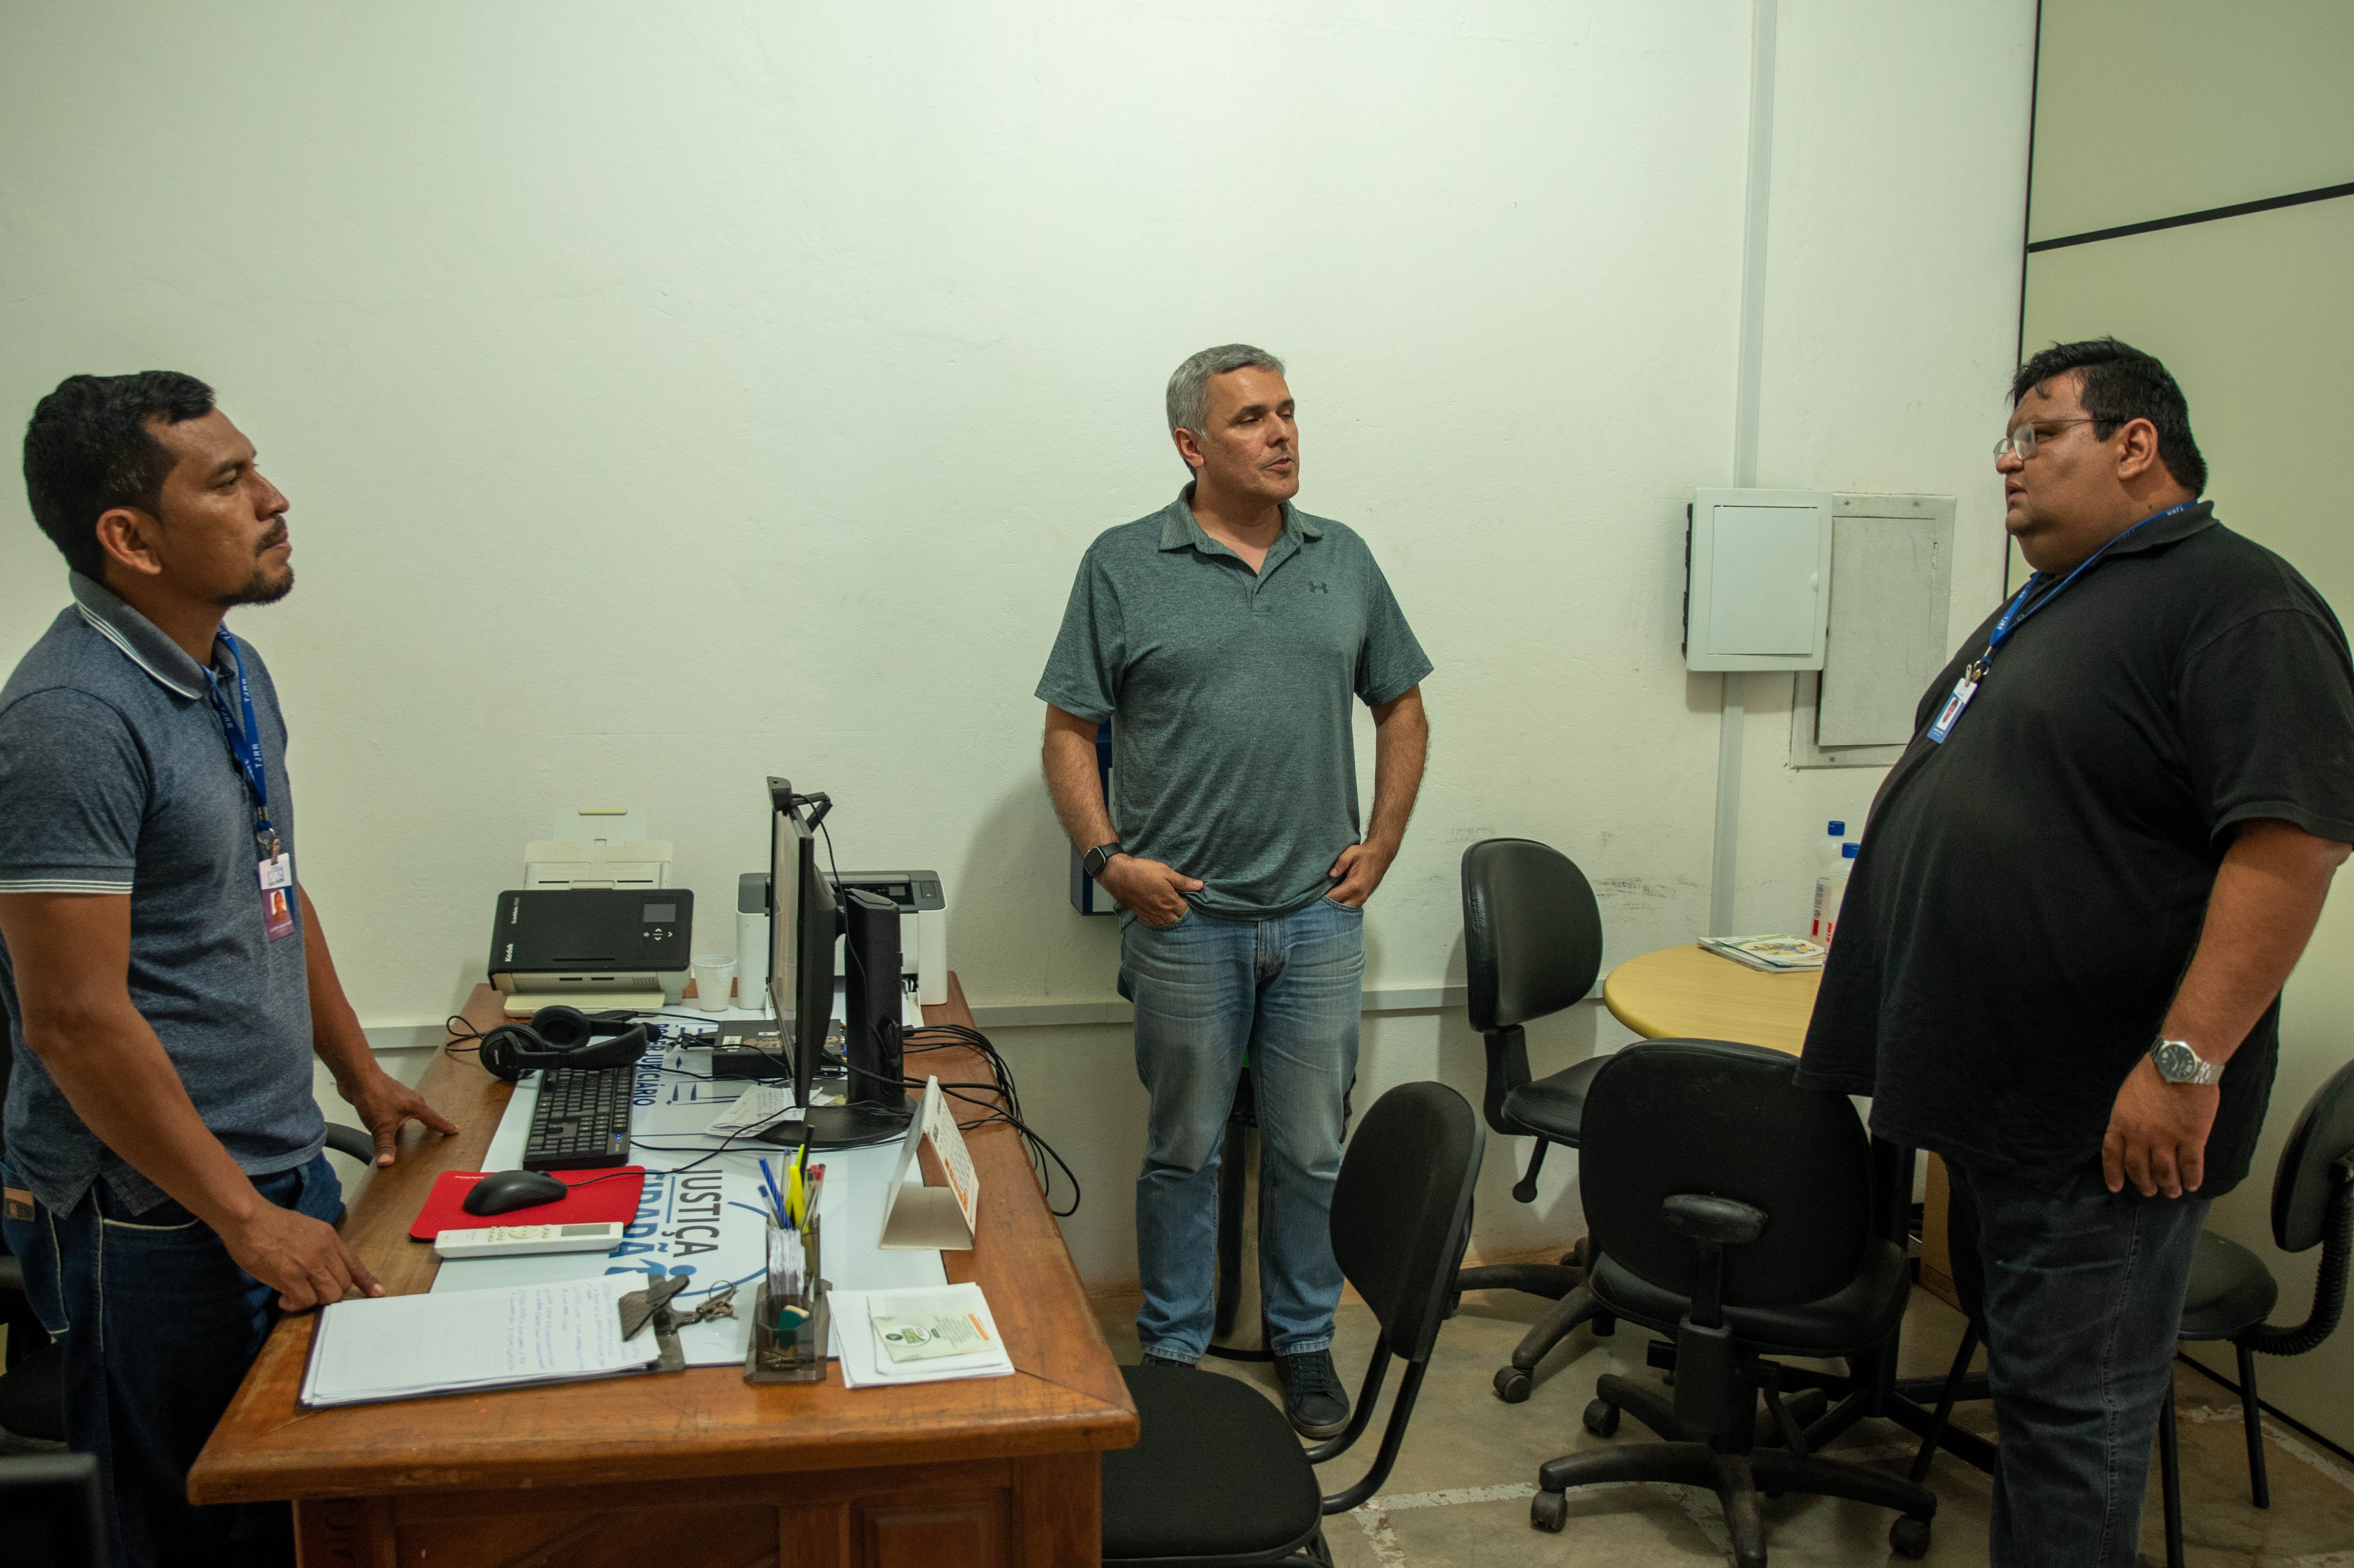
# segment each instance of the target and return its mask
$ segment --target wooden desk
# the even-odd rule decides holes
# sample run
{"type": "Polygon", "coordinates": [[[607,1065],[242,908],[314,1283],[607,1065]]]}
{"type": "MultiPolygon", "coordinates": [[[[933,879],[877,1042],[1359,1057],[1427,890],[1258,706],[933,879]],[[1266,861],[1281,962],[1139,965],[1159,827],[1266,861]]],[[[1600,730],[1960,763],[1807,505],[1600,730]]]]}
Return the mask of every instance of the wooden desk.
{"type": "MultiPolygon", "coordinates": [[[[1606,979],[1603,995],[1609,1011],[1627,1027],[1648,1038],[1681,1037],[1730,1040],[1797,1054],[1801,1051],[1820,980],[1819,971],[1779,975],[1753,969],[1692,944],[1657,950],[1617,965],[1606,979]]],[[[1920,1262],[1922,1283],[1958,1309],[1958,1298],[1951,1276],[1946,1232],[1946,1176],[1941,1160],[1932,1154],[1927,1164],[1920,1262]]]]}
{"type": "MultiPolygon", "coordinates": [[[[835,1365],[823,1384],[748,1386],[736,1368],[309,1412],[294,1403],[316,1319],[307,1313],[281,1321],[190,1475],[190,1497],[203,1504],[292,1498],[304,1568],[328,1564],[673,1568],[862,1568],[1098,1563],[1100,1552],[1100,1451],[1137,1441],[1137,1414],[1014,1130],[1002,1122],[967,1134],[983,1190],[975,1249],[945,1254],[949,1279],[981,1283],[1017,1369],[1013,1378],[941,1383],[900,1390],[845,1391],[835,1365]]],[[[355,1250],[393,1293],[426,1290],[439,1265],[406,1231],[439,1172],[478,1168],[511,1091],[467,1057],[440,1054],[419,1086],[462,1130],[453,1139],[407,1128],[397,1165],[376,1174],[343,1227],[355,1250]]],[[[930,1053],[923,1067],[947,1079],[986,1079],[977,1053],[930,1053]]],[[[928,1023],[972,1022],[955,977],[947,1005],[924,1009],[928,1023]]],[[[480,1029],[501,1020],[496,992],[478,987],[464,1013],[480,1029]]]]}

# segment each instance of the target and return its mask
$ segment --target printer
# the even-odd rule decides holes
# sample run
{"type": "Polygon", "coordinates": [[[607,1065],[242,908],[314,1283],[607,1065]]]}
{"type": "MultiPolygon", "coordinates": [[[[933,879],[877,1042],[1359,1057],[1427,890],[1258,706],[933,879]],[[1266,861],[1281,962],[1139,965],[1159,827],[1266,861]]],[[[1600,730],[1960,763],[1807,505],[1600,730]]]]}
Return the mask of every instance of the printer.
{"type": "MultiPolygon", "coordinates": [[[[946,909],[939,874],[927,870],[843,872],[835,883],[838,904],[845,891],[855,888],[890,900],[900,909],[903,981],[922,1004],[938,1004],[947,1001],[949,964],[946,909]]],[[[768,871],[743,873],[739,878],[737,910],[737,974],[744,994],[755,994],[766,984],[770,947],[769,910],[773,906],[768,871]]],[[[842,956],[837,952],[835,974],[847,974],[842,956]]]]}
{"type": "Polygon", "coordinates": [[[929,870],[843,873],[837,885],[843,893],[855,888],[896,903],[901,914],[903,966],[905,981],[916,993],[919,1004],[938,1004],[947,1001],[949,964],[946,907],[938,874],[929,870]]]}

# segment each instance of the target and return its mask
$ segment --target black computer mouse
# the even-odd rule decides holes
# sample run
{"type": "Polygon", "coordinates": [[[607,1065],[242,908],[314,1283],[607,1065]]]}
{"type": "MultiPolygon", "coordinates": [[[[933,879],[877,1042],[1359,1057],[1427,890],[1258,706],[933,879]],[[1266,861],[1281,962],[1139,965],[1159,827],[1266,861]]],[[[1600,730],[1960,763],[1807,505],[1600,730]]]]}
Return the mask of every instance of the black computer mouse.
{"type": "Polygon", "coordinates": [[[467,1213],[482,1216],[496,1215],[528,1207],[546,1204],[563,1199],[570,1189],[553,1176],[535,1171],[517,1170],[490,1173],[471,1187],[461,1205],[467,1213]]]}

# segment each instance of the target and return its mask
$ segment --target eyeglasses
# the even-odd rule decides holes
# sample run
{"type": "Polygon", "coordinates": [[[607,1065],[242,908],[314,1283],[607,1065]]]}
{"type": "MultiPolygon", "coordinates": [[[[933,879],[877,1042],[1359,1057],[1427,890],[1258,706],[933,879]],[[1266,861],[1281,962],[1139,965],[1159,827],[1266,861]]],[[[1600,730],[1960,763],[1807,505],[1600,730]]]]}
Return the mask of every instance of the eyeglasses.
{"type": "Polygon", "coordinates": [[[2039,445],[2038,425],[2057,426],[2107,422],[2093,416],[2074,418],[2025,421],[2015,432],[2008,434],[1995,444],[1992,453],[1999,459],[2015,452],[2022,461],[2032,459],[2039,445]]]}

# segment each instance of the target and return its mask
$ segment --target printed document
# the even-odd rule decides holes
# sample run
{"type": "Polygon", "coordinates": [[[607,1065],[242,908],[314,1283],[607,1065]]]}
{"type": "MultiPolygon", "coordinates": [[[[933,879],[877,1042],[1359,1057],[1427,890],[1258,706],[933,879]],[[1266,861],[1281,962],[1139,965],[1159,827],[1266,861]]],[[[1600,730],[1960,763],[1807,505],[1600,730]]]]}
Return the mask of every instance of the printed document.
{"type": "Polygon", "coordinates": [[[300,1403],[313,1407],[607,1376],[651,1366],[661,1350],[651,1328],[628,1343],[620,1338],[620,1297],[645,1284],[644,1275],[628,1275],[481,1290],[358,1299],[332,1304],[321,1311],[300,1403]]]}

